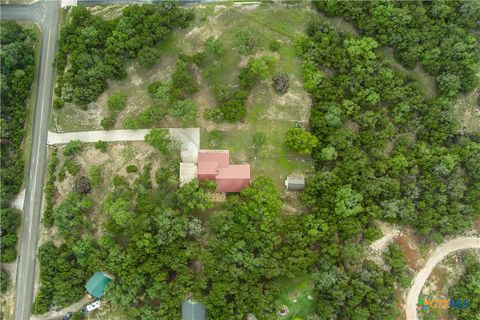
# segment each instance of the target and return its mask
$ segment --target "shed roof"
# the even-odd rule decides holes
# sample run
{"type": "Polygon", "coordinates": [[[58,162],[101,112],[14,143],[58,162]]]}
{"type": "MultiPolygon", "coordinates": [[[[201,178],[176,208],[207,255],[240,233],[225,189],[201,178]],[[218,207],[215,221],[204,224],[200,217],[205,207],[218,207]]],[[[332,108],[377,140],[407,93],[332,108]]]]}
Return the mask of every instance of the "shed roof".
{"type": "Polygon", "coordinates": [[[104,291],[106,286],[112,279],[103,272],[102,271],[98,271],[93,274],[93,275],[88,281],[85,286],[86,289],[89,294],[97,298],[101,298],[104,294],[104,291]]]}
{"type": "Polygon", "coordinates": [[[203,304],[199,302],[188,300],[189,301],[184,301],[182,304],[182,320],[205,320],[206,312],[205,313],[205,308],[203,304]]]}

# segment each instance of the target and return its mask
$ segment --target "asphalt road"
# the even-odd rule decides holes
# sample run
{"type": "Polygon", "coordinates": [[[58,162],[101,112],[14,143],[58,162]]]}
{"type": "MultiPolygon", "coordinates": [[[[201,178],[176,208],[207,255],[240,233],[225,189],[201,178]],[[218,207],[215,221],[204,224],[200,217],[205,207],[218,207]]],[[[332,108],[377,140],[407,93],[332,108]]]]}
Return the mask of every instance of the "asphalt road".
{"type": "Polygon", "coordinates": [[[33,301],[36,255],[38,232],[41,214],[43,190],[46,162],[46,146],[48,131],[48,123],[53,90],[54,70],[53,65],[58,32],[60,2],[55,0],[46,0],[25,6],[0,6],[1,20],[29,20],[38,24],[42,32],[40,61],[37,82],[37,87],[31,150],[29,162],[29,170],[24,207],[23,228],[20,253],[18,262],[14,311],[14,320],[26,320],[30,318],[31,305],[33,301]]]}

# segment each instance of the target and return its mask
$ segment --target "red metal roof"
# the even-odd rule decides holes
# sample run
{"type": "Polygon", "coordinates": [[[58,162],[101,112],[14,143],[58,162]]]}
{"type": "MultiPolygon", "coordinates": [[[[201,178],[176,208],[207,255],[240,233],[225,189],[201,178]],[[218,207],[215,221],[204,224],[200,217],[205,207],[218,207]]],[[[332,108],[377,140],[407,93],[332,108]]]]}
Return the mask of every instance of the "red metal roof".
{"type": "Polygon", "coordinates": [[[208,179],[217,181],[217,192],[239,192],[250,184],[250,165],[229,165],[229,154],[228,150],[200,150],[198,157],[198,167],[197,176],[200,181],[208,179]]]}
{"type": "Polygon", "coordinates": [[[227,150],[200,150],[198,156],[198,163],[205,162],[218,162],[219,167],[225,167],[229,166],[230,160],[229,155],[229,151],[227,150]]]}

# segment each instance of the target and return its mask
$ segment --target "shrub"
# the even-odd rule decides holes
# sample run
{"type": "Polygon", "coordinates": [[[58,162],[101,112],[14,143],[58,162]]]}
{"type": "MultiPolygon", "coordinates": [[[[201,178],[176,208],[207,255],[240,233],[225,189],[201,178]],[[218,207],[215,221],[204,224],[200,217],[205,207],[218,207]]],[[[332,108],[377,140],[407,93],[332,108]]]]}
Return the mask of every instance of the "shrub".
{"type": "Polygon", "coordinates": [[[133,173],[138,171],[138,169],[136,165],[128,165],[126,168],[126,172],[129,173],[133,173]]]}
{"type": "Polygon", "coordinates": [[[234,93],[233,96],[226,101],[224,103],[221,107],[221,110],[223,115],[223,119],[229,122],[234,122],[243,120],[246,116],[247,111],[246,106],[246,102],[249,94],[247,91],[239,90],[234,93]]]}
{"type": "Polygon", "coordinates": [[[126,105],[127,97],[127,95],[121,92],[116,92],[116,93],[109,97],[108,102],[107,100],[107,105],[110,110],[120,111],[125,109],[126,105]]]}
{"type": "Polygon", "coordinates": [[[198,108],[194,101],[190,100],[181,100],[174,103],[171,109],[171,115],[180,120],[182,126],[191,126],[195,125],[197,116],[198,108]]]}
{"type": "Polygon", "coordinates": [[[94,146],[95,148],[95,149],[99,150],[104,153],[107,151],[108,143],[104,141],[100,140],[96,142],[94,146]]]}
{"type": "Polygon", "coordinates": [[[20,225],[20,215],[18,210],[13,208],[8,208],[0,210],[0,229],[1,230],[0,237],[1,248],[0,255],[0,262],[4,263],[11,262],[16,259],[17,254],[16,250],[17,236],[17,230],[20,225]]]}
{"type": "Polygon", "coordinates": [[[76,176],[80,171],[80,166],[75,160],[71,159],[67,159],[64,164],[65,168],[66,168],[67,172],[73,176],[76,176]]]}
{"type": "Polygon", "coordinates": [[[215,121],[216,122],[220,122],[224,119],[222,111],[221,112],[220,108],[209,108],[204,111],[204,118],[207,120],[215,121]]]}
{"type": "Polygon", "coordinates": [[[280,75],[274,76],[272,79],[272,84],[274,89],[277,93],[282,94],[282,95],[286,93],[289,87],[289,79],[287,75],[286,74],[282,74],[280,75]]]}
{"type": "Polygon", "coordinates": [[[113,128],[115,124],[116,118],[114,114],[111,113],[109,114],[101,120],[100,124],[104,130],[108,130],[113,128]]]}
{"type": "Polygon", "coordinates": [[[250,31],[245,31],[239,30],[241,31],[237,31],[234,35],[234,44],[235,48],[239,51],[240,54],[245,54],[243,55],[251,54],[253,53],[256,46],[256,44],[254,36],[252,32],[250,31]]]}
{"type": "Polygon", "coordinates": [[[266,79],[275,63],[275,59],[271,56],[262,56],[262,57],[250,59],[250,60],[247,67],[253,75],[261,79],[266,79]]]}
{"type": "Polygon", "coordinates": [[[310,155],[315,147],[317,146],[319,142],[317,137],[301,128],[292,128],[287,131],[286,138],[286,145],[291,149],[301,154],[310,155]]]}
{"type": "Polygon", "coordinates": [[[215,39],[212,35],[206,41],[204,45],[205,51],[207,54],[215,58],[218,58],[224,55],[226,51],[225,47],[223,45],[219,39],[215,39]]]}
{"type": "Polygon", "coordinates": [[[162,154],[167,155],[169,151],[170,142],[171,142],[169,133],[167,129],[163,129],[153,128],[145,137],[145,142],[146,142],[161,152],[162,154]]]}
{"type": "Polygon", "coordinates": [[[161,55],[161,53],[159,49],[146,46],[139,51],[138,56],[138,61],[140,65],[147,68],[151,67],[157,62],[161,55]]]}
{"type": "Polygon", "coordinates": [[[0,294],[4,294],[6,292],[10,285],[10,277],[9,273],[8,273],[2,269],[0,273],[0,294]]]}
{"type": "Polygon", "coordinates": [[[96,187],[100,185],[102,177],[102,170],[100,166],[97,166],[95,165],[90,167],[89,172],[90,181],[92,186],[96,187]]]}
{"type": "Polygon", "coordinates": [[[62,109],[60,108],[64,107],[65,102],[61,99],[59,98],[55,98],[53,102],[53,108],[56,109],[62,109]]]}
{"type": "Polygon", "coordinates": [[[281,47],[281,42],[278,40],[272,40],[269,44],[269,49],[274,52],[278,51],[281,47]]]}
{"type": "Polygon", "coordinates": [[[77,140],[72,140],[64,147],[63,154],[66,156],[71,157],[77,154],[83,149],[83,144],[81,141],[77,140]]]}

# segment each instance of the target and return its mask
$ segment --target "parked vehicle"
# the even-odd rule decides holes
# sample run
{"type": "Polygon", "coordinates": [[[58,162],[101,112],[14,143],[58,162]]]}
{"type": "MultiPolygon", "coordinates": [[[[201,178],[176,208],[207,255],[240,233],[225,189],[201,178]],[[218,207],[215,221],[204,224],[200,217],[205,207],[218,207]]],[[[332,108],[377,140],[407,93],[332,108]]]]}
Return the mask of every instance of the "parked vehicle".
{"type": "Polygon", "coordinates": [[[85,314],[86,313],[90,312],[97,309],[101,306],[101,304],[100,300],[97,300],[93,302],[89,304],[88,304],[82,308],[81,312],[85,314]]]}
{"type": "Polygon", "coordinates": [[[72,312],[68,312],[63,316],[63,320],[69,320],[73,315],[73,313],[72,312]]]}

